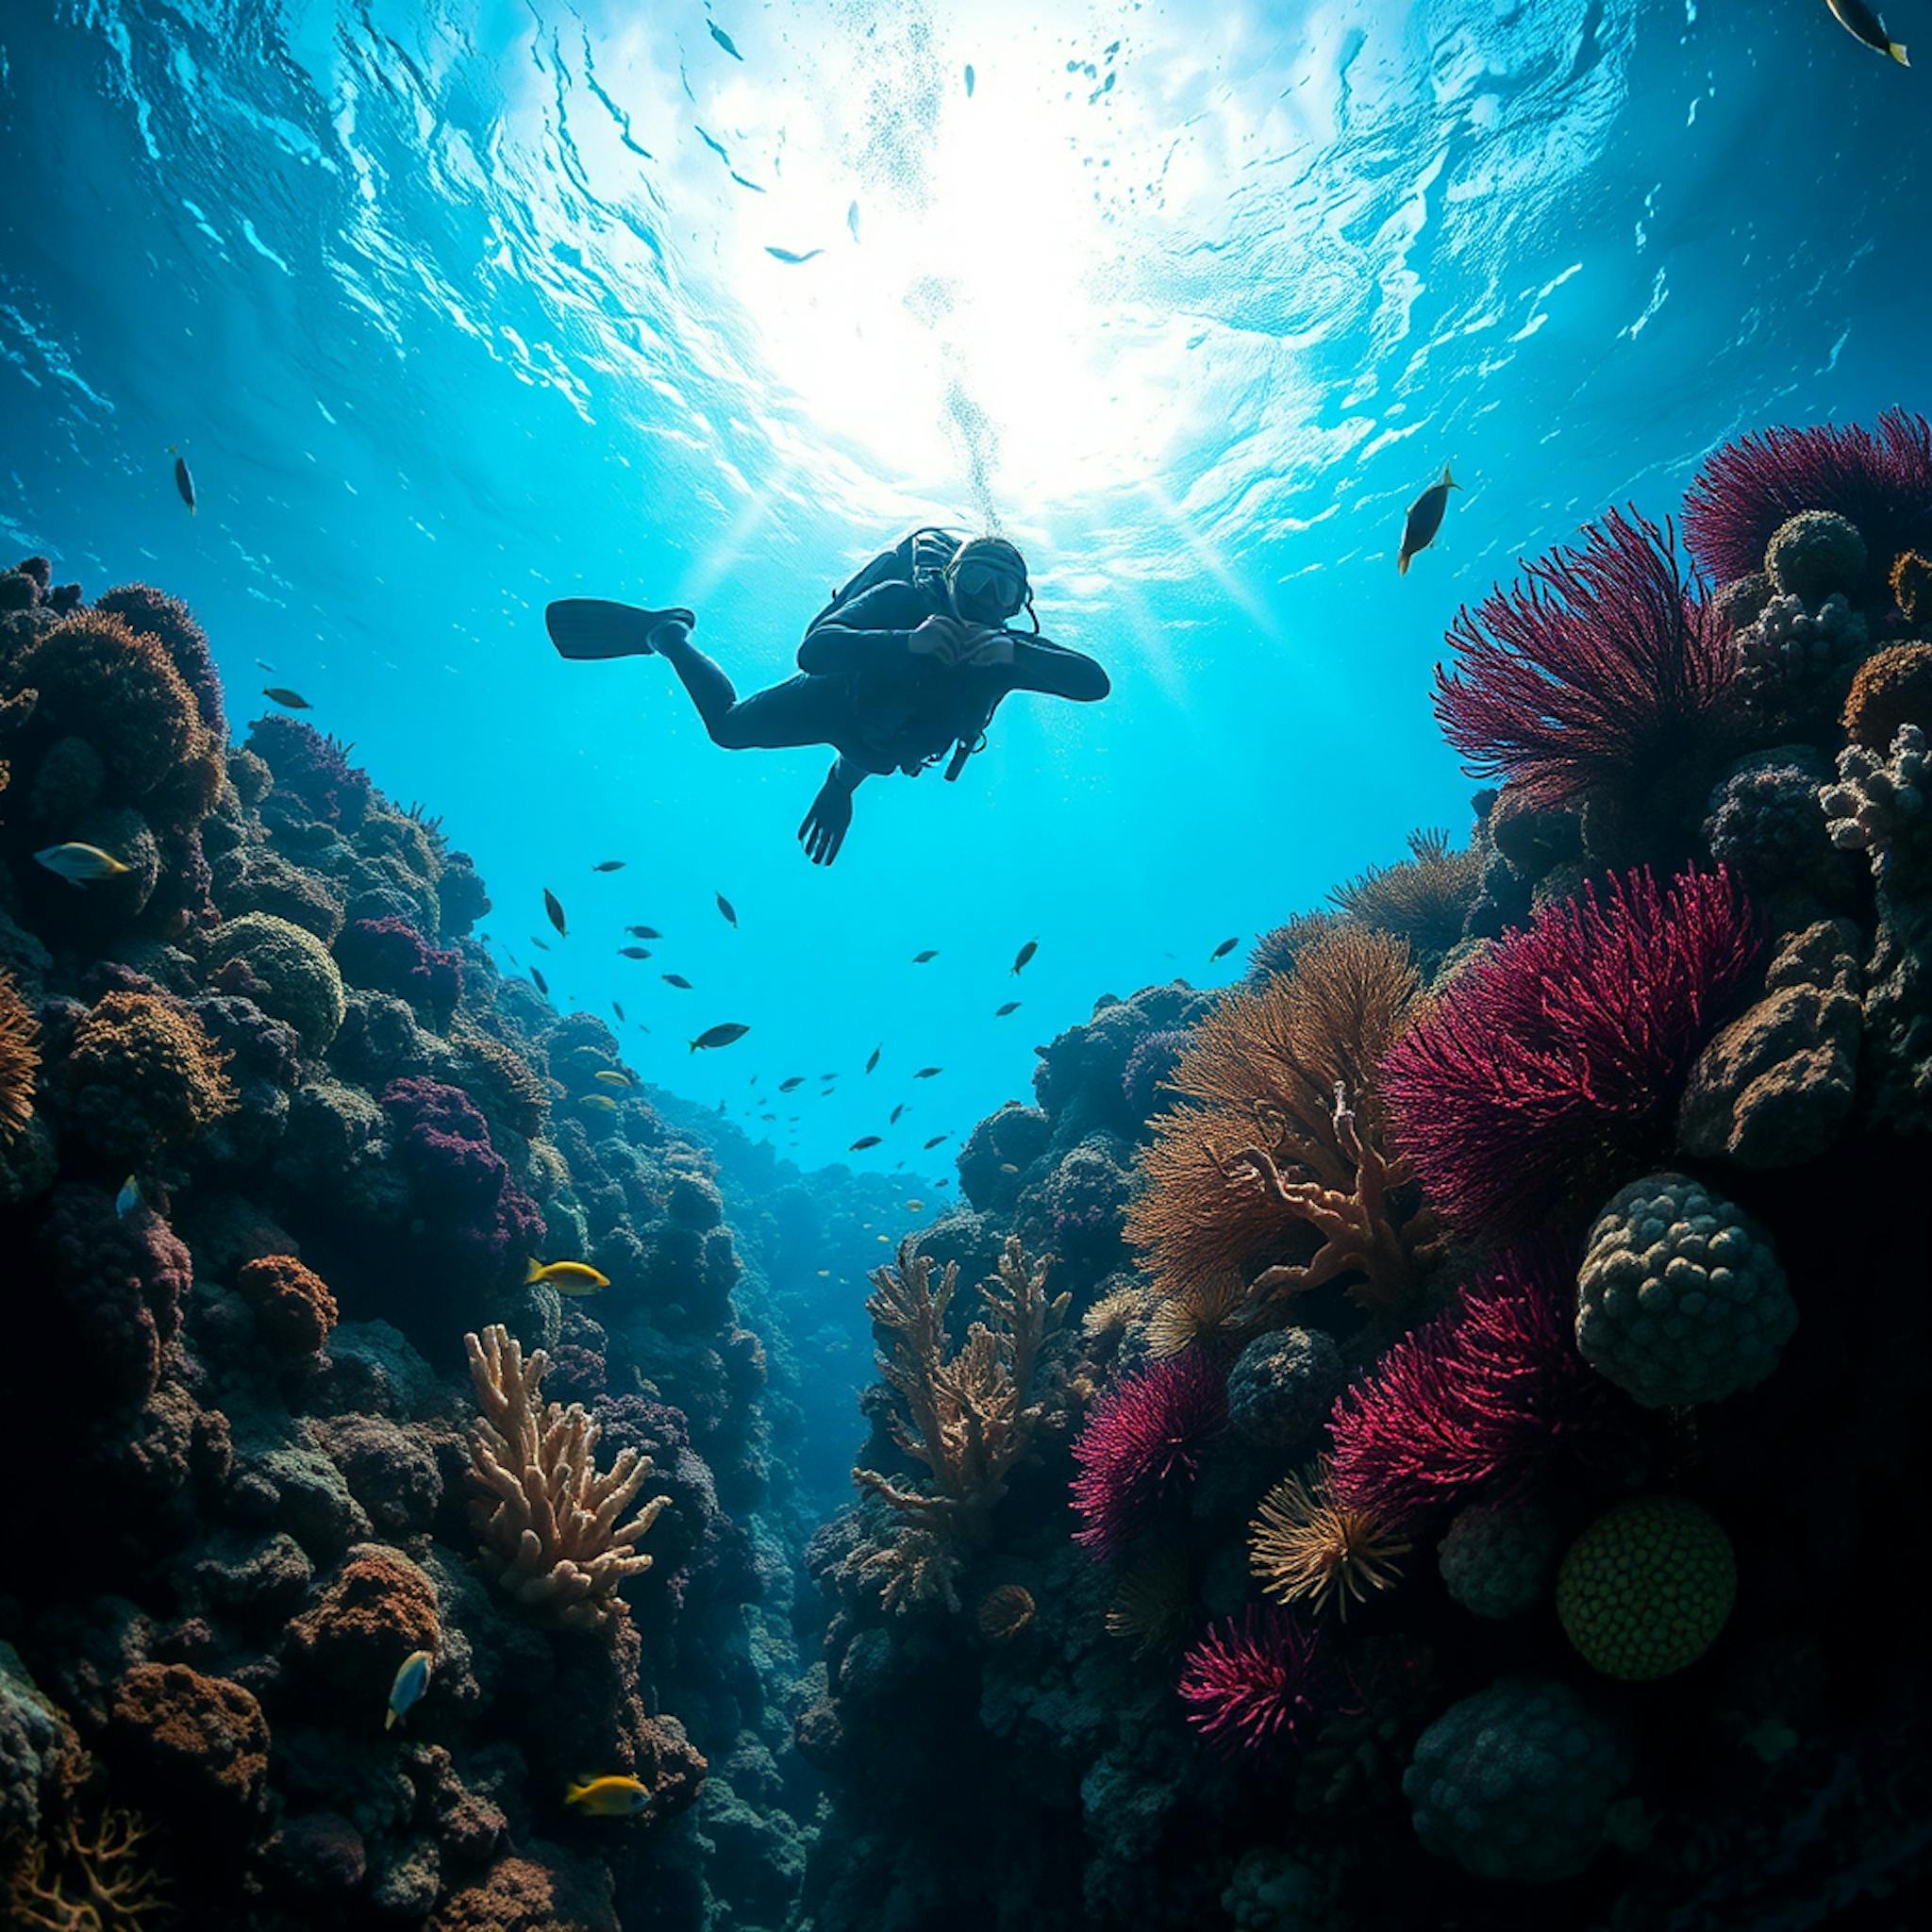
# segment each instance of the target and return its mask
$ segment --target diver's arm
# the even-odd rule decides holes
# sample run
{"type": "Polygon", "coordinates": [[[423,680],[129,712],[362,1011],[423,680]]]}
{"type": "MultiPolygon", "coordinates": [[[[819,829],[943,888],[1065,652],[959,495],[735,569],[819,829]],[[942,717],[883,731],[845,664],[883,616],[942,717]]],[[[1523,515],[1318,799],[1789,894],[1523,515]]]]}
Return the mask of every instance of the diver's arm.
{"type": "Polygon", "coordinates": [[[868,669],[882,658],[905,658],[908,654],[911,632],[929,612],[929,606],[908,586],[891,582],[874,587],[808,631],[799,646],[796,661],[801,672],[819,675],[847,675],[868,669]]]}
{"type": "Polygon", "coordinates": [[[1095,702],[1110,694],[1110,679],[1098,662],[1084,654],[1041,638],[1019,637],[1008,632],[1012,643],[1012,689],[1040,691],[1079,702],[1095,702]]]}

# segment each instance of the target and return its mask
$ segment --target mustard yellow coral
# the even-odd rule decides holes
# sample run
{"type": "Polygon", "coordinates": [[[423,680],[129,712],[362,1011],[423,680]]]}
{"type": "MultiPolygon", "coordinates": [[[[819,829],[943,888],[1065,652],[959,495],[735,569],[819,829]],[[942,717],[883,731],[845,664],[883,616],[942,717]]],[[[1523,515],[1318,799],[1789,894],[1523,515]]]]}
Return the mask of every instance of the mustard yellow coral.
{"type": "Polygon", "coordinates": [[[193,1012],[164,995],[126,991],[105,994],[77,1024],[58,1075],[69,1115],[83,1137],[113,1158],[141,1162],[166,1147],[194,1139],[235,1106],[236,1091],[225,1071],[228,1057],[216,1048],[193,1012]]]}
{"type": "Polygon", "coordinates": [[[1350,1603],[1365,1603],[1370,1593],[1389,1588],[1397,1579],[1397,1561],[1411,1545],[1369,1510],[1345,1504],[1333,1495],[1324,1465],[1311,1481],[1297,1474],[1283,1479],[1265,1496],[1250,1527],[1250,1567],[1267,1594],[1281,1602],[1306,1601],[1318,1612],[1333,1602],[1345,1619],[1350,1603]]]}

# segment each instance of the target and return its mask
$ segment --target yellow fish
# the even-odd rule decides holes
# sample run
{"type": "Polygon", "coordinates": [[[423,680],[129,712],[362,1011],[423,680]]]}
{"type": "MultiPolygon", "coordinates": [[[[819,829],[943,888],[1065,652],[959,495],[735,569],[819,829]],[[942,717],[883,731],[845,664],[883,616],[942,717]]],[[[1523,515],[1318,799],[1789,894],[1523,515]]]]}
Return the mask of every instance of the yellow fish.
{"type": "Polygon", "coordinates": [[[594,1074],[593,1078],[605,1084],[627,1089],[631,1083],[628,1076],[620,1071],[606,1069],[600,1069],[594,1074]]]}
{"type": "Polygon", "coordinates": [[[98,847],[81,842],[71,842],[42,849],[33,855],[38,863],[77,889],[128,873],[129,866],[98,847]]]}
{"type": "Polygon", "coordinates": [[[605,1775],[572,1784],[567,1790],[565,1801],[591,1815],[608,1817],[632,1817],[648,1807],[651,1793],[638,1778],[628,1775],[605,1775]]]}
{"type": "Polygon", "coordinates": [[[409,1655],[398,1669],[391,1690],[384,1726],[386,1730],[392,1727],[424,1695],[429,1685],[434,1660],[432,1651],[417,1650],[409,1655]]]}
{"type": "Polygon", "coordinates": [[[531,1257],[525,1285],[547,1284],[567,1295],[587,1295],[609,1287],[608,1277],[586,1262],[565,1260],[543,1264],[531,1257]]]}
{"type": "Polygon", "coordinates": [[[608,1094],[600,1093],[582,1095],[578,1104],[584,1107],[606,1112],[617,1112],[619,1104],[608,1094]]]}

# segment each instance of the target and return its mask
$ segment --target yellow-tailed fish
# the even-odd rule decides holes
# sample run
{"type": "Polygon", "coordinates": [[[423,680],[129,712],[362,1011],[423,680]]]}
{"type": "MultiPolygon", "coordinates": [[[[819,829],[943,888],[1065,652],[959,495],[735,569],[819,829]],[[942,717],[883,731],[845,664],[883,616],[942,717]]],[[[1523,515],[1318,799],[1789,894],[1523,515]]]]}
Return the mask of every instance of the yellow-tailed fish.
{"type": "Polygon", "coordinates": [[[385,1730],[392,1727],[425,1694],[430,1683],[434,1658],[431,1650],[417,1650],[409,1655],[398,1669],[391,1690],[384,1724],[385,1730]]]}
{"type": "Polygon", "coordinates": [[[568,1260],[541,1263],[533,1257],[529,1262],[525,1285],[545,1284],[556,1288],[559,1293],[576,1296],[593,1293],[609,1286],[609,1278],[593,1267],[584,1262],[568,1260]]]}
{"type": "Polygon", "coordinates": [[[38,863],[77,889],[128,873],[131,868],[111,855],[93,845],[78,842],[69,842],[42,849],[33,855],[38,863]]]}
{"type": "Polygon", "coordinates": [[[1827,0],[1828,8],[1842,26],[1864,44],[1875,51],[1886,55],[1899,65],[1909,67],[1906,45],[1892,39],[1875,10],[1861,0],[1827,0]]]}
{"type": "Polygon", "coordinates": [[[650,1802],[650,1791],[638,1778],[628,1775],[607,1775],[578,1781],[568,1788],[565,1802],[591,1815],[604,1817],[633,1817],[646,1808],[650,1802]]]}

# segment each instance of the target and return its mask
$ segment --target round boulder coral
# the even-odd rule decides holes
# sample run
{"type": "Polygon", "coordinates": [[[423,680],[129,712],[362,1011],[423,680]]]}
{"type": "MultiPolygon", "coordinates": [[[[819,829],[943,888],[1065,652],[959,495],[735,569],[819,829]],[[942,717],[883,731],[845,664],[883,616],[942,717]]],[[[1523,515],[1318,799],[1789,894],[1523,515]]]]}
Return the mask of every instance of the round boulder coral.
{"type": "Polygon", "coordinates": [[[346,1005],[341,976],[326,947],[311,933],[287,920],[258,911],[225,922],[210,936],[207,953],[211,980],[223,990],[243,993],[269,1013],[293,1025],[310,1053],[325,1051],[342,1024],[346,1005]]]}
{"type": "Polygon", "coordinates": [[[1505,1619],[1527,1613],[1546,1597],[1561,1538],[1557,1522],[1548,1507],[1533,1496],[1465,1505],[1450,1521],[1438,1551],[1439,1565],[1450,1596],[1474,1615],[1489,1619],[1505,1619]]]}
{"type": "Polygon", "coordinates": [[[108,992],[78,1022],[59,1069],[59,1085],[68,1117],[80,1136],[111,1159],[140,1164],[164,1149],[193,1139],[233,1108],[237,1092],[225,1071],[228,1056],[217,1050],[197,1016],[170,998],[133,991],[108,992]]]}
{"type": "Polygon", "coordinates": [[[1573,1875],[1590,1864],[1603,1843],[1605,1817],[1630,1774],[1627,1749],[1620,1731],[1591,1710],[1576,1691],[1558,1681],[1507,1677],[1453,1706],[1422,1734],[1403,1781],[1418,1838],[1430,1852],[1451,1858],[1474,1877],[1521,1883],[1547,1882],[1573,1875]]]}
{"type": "Polygon", "coordinates": [[[225,742],[226,733],[220,681],[206,634],[183,601],[144,583],[131,583],[109,590],[94,601],[94,609],[124,618],[131,630],[156,637],[195,698],[201,719],[217,746],[225,742]]]}
{"type": "Polygon", "coordinates": [[[1767,548],[1765,569],[1779,593],[1795,596],[1813,606],[1835,592],[1855,593],[1866,570],[1867,551],[1863,537],[1847,518],[1827,510],[1808,510],[1792,517],[1777,528],[1767,548]]]}
{"type": "Polygon", "coordinates": [[[1598,1372],[1646,1407],[1674,1407],[1719,1400],[1753,1386],[1769,1374],[1797,1324],[1797,1308],[1766,1232],[1741,1209],[1687,1175],[1664,1173],[1629,1185],[1611,1199],[1593,1224],[1577,1281],[1576,1341],[1580,1353],[1598,1372]]]}
{"type": "Polygon", "coordinates": [[[1864,661],[1855,674],[1842,714],[1843,728],[1851,741],[1879,755],[1889,751],[1899,728],[1908,724],[1932,731],[1932,642],[1909,641],[1884,648],[1864,661]]]}
{"type": "Polygon", "coordinates": [[[1291,1453],[1308,1438],[1324,1419],[1347,1380],[1341,1351],[1327,1335],[1316,1330],[1291,1327],[1258,1336],[1242,1347],[1230,1372],[1227,1384],[1228,1418],[1234,1433],[1252,1448],[1275,1453],[1291,1453]]]}
{"type": "Polygon", "coordinates": [[[1729,1615],[1736,1593],[1736,1565],[1729,1539],[1710,1513],[1688,1498],[1657,1495],[1636,1498],[1608,1511],[1580,1536],[1564,1557],[1555,1596],[1558,1618],[1576,1651],[1596,1669],[1619,1679],[1648,1682],[1684,1669],[1710,1649],[1729,1615]]]}
{"type": "Polygon", "coordinates": [[[425,1571],[399,1552],[375,1542],[351,1546],[341,1565],[327,1580],[317,1602],[288,1627],[291,1655],[339,1690],[382,1699],[397,1668],[412,1651],[436,1648],[440,1635],[435,1588],[425,1571]]]}
{"type": "Polygon", "coordinates": [[[255,1313],[258,1328],[268,1346],[276,1353],[293,1357],[313,1356],[323,1348],[337,1320],[337,1303],[325,1282],[292,1255],[279,1254],[252,1258],[237,1272],[237,1290],[255,1313]]]}

